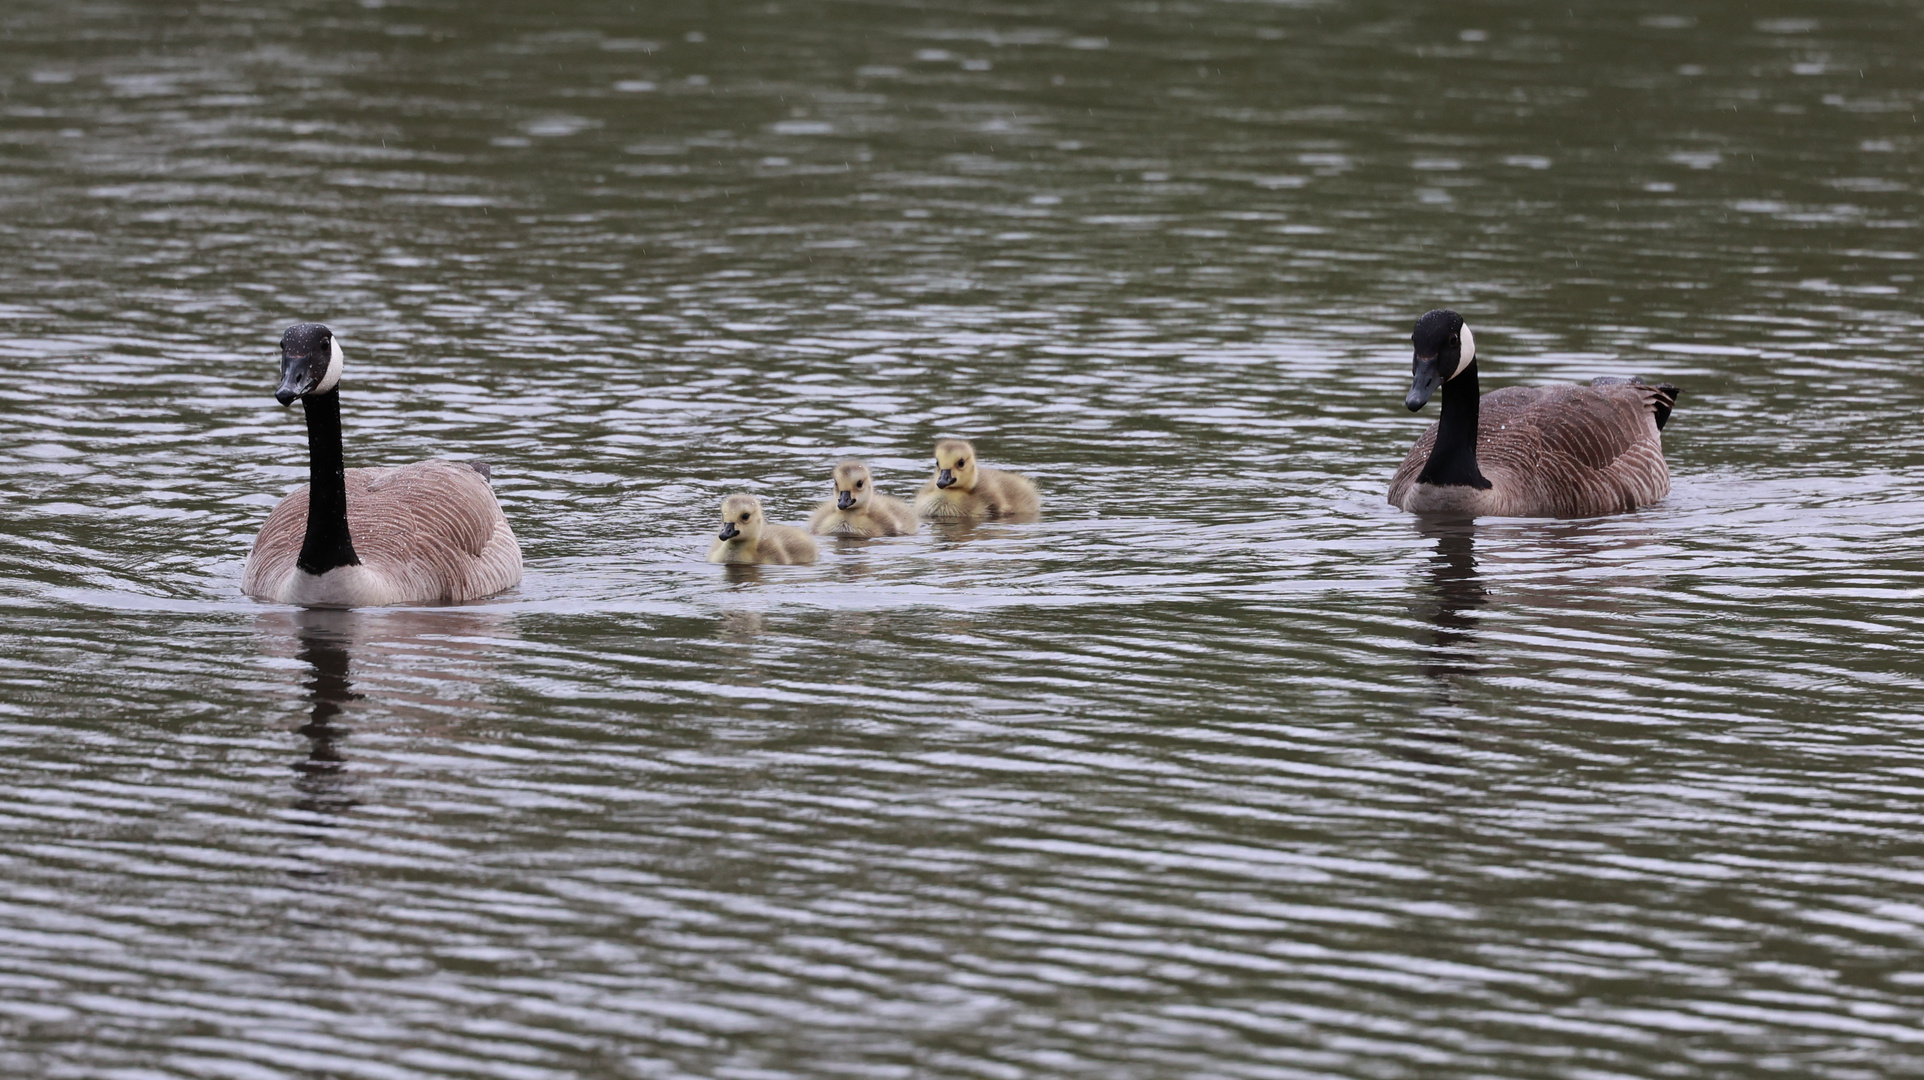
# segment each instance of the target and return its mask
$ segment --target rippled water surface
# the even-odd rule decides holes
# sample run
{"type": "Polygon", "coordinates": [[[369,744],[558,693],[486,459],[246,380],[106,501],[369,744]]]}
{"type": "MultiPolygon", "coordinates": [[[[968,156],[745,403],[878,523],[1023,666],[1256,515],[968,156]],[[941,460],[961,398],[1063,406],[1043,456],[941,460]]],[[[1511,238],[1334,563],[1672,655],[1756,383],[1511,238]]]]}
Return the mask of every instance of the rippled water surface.
{"type": "Polygon", "coordinates": [[[1924,464],[1918,259],[1924,210],[1924,21],[1915,5],[1047,3],[137,3],[13,0],[0,17],[0,1075],[50,1078],[803,1077],[1884,1077],[1924,1072],[1924,464]],[[242,598],[239,564],[268,507],[306,475],[301,421],[271,400],[280,328],[323,319],[344,342],[350,464],[481,455],[528,556],[521,588],[470,607],[301,613],[242,598]],[[1477,326],[1486,387],[1641,374],[1685,387],[1665,440],[1676,488],[1662,505],[1614,520],[1423,525],[1382,503],[1389,473],[1427,421],[1403,411],[1412,318],[1447,303],[1477,326]],[[779,520],[804,517],[842,454],[868,457],[884,489],[906,495],[950,432],[1041,484],[1043,519],[828,547],[819,565],[730,572],[700,561],[723,492],[754,490],[779,520]]]}

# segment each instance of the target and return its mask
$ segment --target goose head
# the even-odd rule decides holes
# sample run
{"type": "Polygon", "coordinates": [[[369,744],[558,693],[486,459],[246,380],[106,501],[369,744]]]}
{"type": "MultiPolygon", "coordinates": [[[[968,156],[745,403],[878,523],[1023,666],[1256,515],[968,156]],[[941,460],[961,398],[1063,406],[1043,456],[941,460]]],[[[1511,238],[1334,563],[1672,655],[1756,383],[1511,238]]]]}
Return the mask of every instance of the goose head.
{"type": "Polygon", "coordinates": [[[760,502],[755,496],[744,494],[732,494],[723,499],[721,505],[722,526],[719,535],[720,540],[748,544],[756,543],[763,534],[764,518],[760,502]]]}
{"type": "Polygon", "coordinates": [[[281,343],[281,381],[275,396],[282,405],[290,405],[296,399],[325,393],[336,388],[342,373],[344,357],[337,340],[328,326],[316,322],[291,325],[284,333],[281,343]]]}
{"type": "Polygon", "coordinates": [[[1475,360],[1475,339],[1470,328],[1458,313],[1447,309],[1437,309],[1427,313],[1417,320],[1412,337],[1414,348],[1412,384],[1405,404],[1411,412],[1419,411],[1439,386],[1459,375],[1475,360]]]}
{"type": "Polygon", "coordinates": [[[836,466],[833,475],[833,483],[836,495],[836,505],[839,510],[861,512],[866,511],[870,503],[872,480],[867,466],[857,459],[845,459],[836,466]]]}
{"type": "Polygon", "coordinates": [[[972,492],[976,486],[978,475],[978,468],[972,444],[966,441],[957,439],[946,439],[936,442],[935,453],[937,469],[934,481],[938,488],[972,492]]]}

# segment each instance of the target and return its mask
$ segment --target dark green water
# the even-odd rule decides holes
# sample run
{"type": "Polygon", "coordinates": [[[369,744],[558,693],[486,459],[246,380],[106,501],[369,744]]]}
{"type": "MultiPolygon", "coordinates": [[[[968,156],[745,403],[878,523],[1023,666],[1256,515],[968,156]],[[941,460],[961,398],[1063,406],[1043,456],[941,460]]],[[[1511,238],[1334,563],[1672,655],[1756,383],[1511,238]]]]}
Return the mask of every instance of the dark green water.
{"type": "Polygon", "coordinates": [[[14,3],[0,12],[0,1075],[40,1078],[813,1077],[1887,1077],[1924,1071],[1924,524],[1918,259],[1924,211],[1924,19],[1915,5],[1171,4],[14,3]],[[300,418],[271,400],[281,327],[326,320],[344,341],[350,464],[483,455],[529,559],[520,589],[470,608],[300,614],[240,597],[239,564],[268,507],[306,475],[300,418]],[[1686,388],[1665,438],[1675,492],[1659,507],[1613,520],[1426,528],[1382,503],[1390,471],[1427,421],[1403,411],[1413,317],[1447,303],[1476,326],[1486,387],[1641,373],[1686,388]],[[841,454],[867,456],[885,490],[907,494],[948,432],[1041,483],[1043,520],[832,548],[817,566],[732,574],[700,562],[720,494],[752,489],[779,520],[803,518],[841,454]]]}

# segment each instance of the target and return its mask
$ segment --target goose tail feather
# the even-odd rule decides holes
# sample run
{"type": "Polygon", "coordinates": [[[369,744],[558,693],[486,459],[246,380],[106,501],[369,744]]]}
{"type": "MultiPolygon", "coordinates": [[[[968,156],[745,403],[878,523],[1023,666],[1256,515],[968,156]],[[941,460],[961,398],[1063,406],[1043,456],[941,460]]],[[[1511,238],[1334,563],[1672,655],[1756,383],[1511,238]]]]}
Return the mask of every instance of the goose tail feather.
{"type": "Polygon", "coordinates": [[[1677,398],[1681,392],[1679,388],[1671,384],[1662,383],[1655,386],[1657,393],[1653,406],[1655,423],[1660,432],[1663,429],[1675,404],[1677,398]]]}
{"type": "Polygon", "coordinates": [[[1655,392],[1650,403],[1656,426],[1660,432],[1664,428],[1681,390],[1676,386],[1668,383],[1650,384],[1637,377],[1598,377],[1591,380],[1591,386],[1626,385],[1649,388],[1655,392]]]}

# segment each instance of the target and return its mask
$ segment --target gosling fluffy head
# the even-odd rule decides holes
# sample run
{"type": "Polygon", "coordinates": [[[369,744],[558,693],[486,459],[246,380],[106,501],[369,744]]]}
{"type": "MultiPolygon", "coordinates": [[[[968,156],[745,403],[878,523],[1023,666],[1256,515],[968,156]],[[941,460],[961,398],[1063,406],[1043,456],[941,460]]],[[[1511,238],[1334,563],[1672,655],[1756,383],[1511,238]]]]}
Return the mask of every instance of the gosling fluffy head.
{"type": "Polygon", "coordinates": [[[836,507],[843,511],[865,512],[869,508],[872,489],[872,479],[866,465],[858,459],[846,459],[837,464],[833,473],[833,484],[836,495],[836,507]]]}
{"type": "Polygon", "coordinates": [[[290,405],[296,399],[325,393],[336,388],[339,382],[344,364],[344,356],[338,341],[329,327],[315,322],[290,326],[284,333],[282,340],[281,381],[275,396],[282,405],[290,405]]]}
{"type": "Polygon", "coordinates": [[[935,454],[937,469],[934,481],[937,488],[971,493],[975,489],[979,473],[972,443],[957,439],[942,439],[935,444],[935,454]]]}
{"type": "Polygon", "coordinates": [[[1411,412],[1419,411],[1439,386],[1461,374],[1475,359],[1475,340],[1472,331],[1458,313],[1447,309],[1435,309],[1417,319],[1412,338],[1414,349],[1412,385],[1405,404],[1411,412]]]}
{"type": "Polygon", "coordinates": [[[759,540],[763,532],[764,518],[760,502],[755,496],[744,494],[733,494],[724,498],[721,503],[722,526],[718,535],[721,540],[751,543],[759,540]]]}

